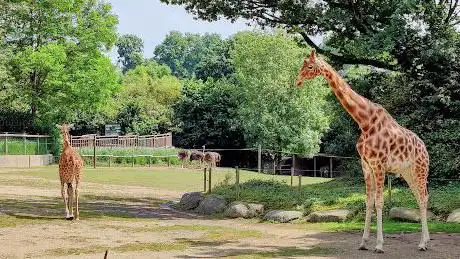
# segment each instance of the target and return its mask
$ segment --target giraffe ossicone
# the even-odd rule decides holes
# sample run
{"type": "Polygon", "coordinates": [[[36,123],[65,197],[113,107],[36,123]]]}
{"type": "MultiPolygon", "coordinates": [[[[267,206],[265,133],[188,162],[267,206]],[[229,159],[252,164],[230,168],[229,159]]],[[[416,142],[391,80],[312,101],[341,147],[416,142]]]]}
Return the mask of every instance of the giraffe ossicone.
{"type": "Polygon", "coordinates": [[[356,146],[360,157],[366,185],[366,210],[365,225],[360,250],[367,250],[367,242],[369,238],[372,212],[375,205],[377,216],[377,243],[374,252],[383,253],[383,228],[382,223],[383,193],[385,173],[391,173],[402,177],[407,182],[417,201],[420,209],[422,234],[418,249],[424,251],[428,248],[426,243],[430,240],[427,223],[427,210],[428,200],[427,181],[429,165],[429,156],[423,141],[414,133],[398,124],[394,118],[380,105],[372,102],[354,91],[337,72],[329,64],[316,54],[314,48],[304,61],[296,81],[297,87],[302,87],[304,80],[322,76],[326,79],[335,95],[341,104],[359,126],[361,133],[356,146]]]}

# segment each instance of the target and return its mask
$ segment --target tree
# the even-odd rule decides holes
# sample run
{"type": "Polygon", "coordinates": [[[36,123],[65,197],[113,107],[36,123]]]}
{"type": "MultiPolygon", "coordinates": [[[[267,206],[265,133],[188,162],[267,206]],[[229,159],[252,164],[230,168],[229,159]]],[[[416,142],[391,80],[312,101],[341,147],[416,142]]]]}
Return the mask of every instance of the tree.
{"type": "Polygon", "coordinates": [[[163,133],[172,129],[172,105],[178,100],[180,93],[181,82],[171,74],[171,70],[166,66],[157,64],[155,61],[151,61],[146,64],[139,65],[125,74],[122,85],[123,89],[116,99],[120,106],[120,111],[117,117],[118,122],[120,123],[124,132],[133,132],[139,134],[148,134],[163,133]]]}
{"type": "Polygon", "coordinates": [[[155,48],[154,54],[157,61],[162,64],[168,65],[171,69],[174,75],[180,78],[191,78],[196,77],[200,79],[205,80],[209,77],[217,78],[224,77],[231,74],[232,70],[228,58],[228,53],[230,45],[228,41],[222,40],[218,34],[206,34],[202,35],[189,33],[183,34],[179,32],[173,31],[168,34],[163,42],[155,48]]]}
{"type": "MultiPolygon", "coordinates": [[[[368,65],[397,72],[395,75],[380,71],[373,71],[354,81],[357,88],[361,84],[369,89],[367,98],[380,102],[403,125],[417,133],[425,142],[431,157],[430,177],[458,177],[458,159],[451,155],[459,152],[460,137],[454,130],[460,122],[458,107],[458,84],[456,83],[458,72],[460,9],[460,2],[456,0],[432,1],[407,0],[401,1],[340,1],[248,0],[219,0],[210,2],[202,0],[161,0],[166,3],[184,5],[186,9],[197,17],[206,20],[215,20],[223,16],[232,20],[240,18],[251,19],[261,26],[281,27],[300,35],[304,42],[329,58],[335,67],[346,64],[368,65]],[[319,47],[312,41],[310,35],[324,34],[324,42],[319,47]],[[440,146],[450,146],[453,150],[446,150],[440,146]]],[[[337,131],[327,135],[339,137],[334,140],[329,138],[324,148],[328,148],[328,144],[339,143],[341,137],[337,131]]]]}
{"type": "Polygon", "coordinates": [[[127,34],[121,36],[116,43],[118,55],[118,61],[122,66],[122,71],[125,72],[136,67],[138,64],[142,63],[143,57],[143,50],[144,46],[143,44],[143,40],[137,36],[132,34],[127,34]]]}
{"type": "Polygon", "coordinates": [[[292,39],[281,33],[269,34],[244,32],[236,34],[234,38],[235,44],[234,49],[231,55],[241,101],[239,116],[242,124],[246,140],[249,146],[261,145],[266,148],[310,155],[319,151],[320,138],[329,125],[328,115],[325,111],[326,105],[325,97],[329,89],[317,81],[309,81],[304,88],[298,89],[293,85],[302,59],[302,51],[292,39]]]}
{"type": "Polygon", "coordinates": [[[240,148],[245,147],[245,143],[243,133],[241,121],[238,116],[238,111],[240,102],[238,93],[235,89],[235,85],[227,79],[209,80],[205,82],[193,80],[187,80],[182,90],[182,94],[180,100],[174,105],[175,123],[178,130],[175,134],[177,140],[175,144],[181,147],[191,148],[200,147],[204,145],[210,148],[240,148]]]}
{"type": "Polygon", "coordinates": [[[16,82],[14,100],[26,106],[31,116],[31,121],[37,126],[48,128],[58,122],[74,120],[81,111],[97,111],[103,107],[106,99],[111,97],[118,87],[118,75],[110,60],[104,53],[112,47],[116,39],[115,27],[118,19],[111,13],[111,6],[103,2],[94,0],[77,1],[73,0],[58,1],[3,1],[1,5],[2,15],[1,23],[6,32],[3,39],[13,56],[10,63],[10,72],[14,77],[16,82]]]}

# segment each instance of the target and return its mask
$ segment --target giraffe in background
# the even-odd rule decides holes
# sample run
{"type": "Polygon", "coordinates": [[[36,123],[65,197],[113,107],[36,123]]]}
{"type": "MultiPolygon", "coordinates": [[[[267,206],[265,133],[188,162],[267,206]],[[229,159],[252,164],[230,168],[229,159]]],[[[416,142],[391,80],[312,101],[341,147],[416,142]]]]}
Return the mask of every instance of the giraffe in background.
{"type": "Polygon", "coordinates": [[[422,140],[414,133],[398,124],[392,116],[380,105],[372,102],[356,93],[334,69],[316,54],[314,48],[310,54],[309,58],[305,59],[296,81],[297,86],[302,87],[304,79],[311,79],[322,75],[328,82],[332,90],[343,107],[352,117],[358,125],[361,131],[361,135],[356,146],[360,156],[366,185],[366,210],[365,225],[360,250],[367,250],[366,244],[369,238],[371,217],[374,204],[377,212],[377,244],[374,252],[383,253],[383,235],[382,222],[383,192],[385,173],[391,173],[402,176],[408,184],[418,202],[420,210],[422,231],[421,240],[418,246],[419,250],[425,251],[429,236],[427,221],[427,206],[428,200],[427,181],[429,166],[429,158],[427,150],[422,140]]]}
{"type": "Polygon", "coordinates": [[[63,147],[60,158],[59,163],[59,174],[61,185],[61,194],[64,201],[65,207],[65,218],[71,221],[74,217],[73,212],[73,200],[74,194],[73,183],[75,187],[76,220],[79,220],[79,206],[78,208],[79,191],[78,187],[80,180],[82,172],[83,165],[83,161],[79,154],[75,151],[71,145],[70,140],[69,130],[71,125],[64,124],[56,126],[61,130],[61,134],[63,139],[63,147]],[[64,191],[67,186],[67,193],[64,191]]]}

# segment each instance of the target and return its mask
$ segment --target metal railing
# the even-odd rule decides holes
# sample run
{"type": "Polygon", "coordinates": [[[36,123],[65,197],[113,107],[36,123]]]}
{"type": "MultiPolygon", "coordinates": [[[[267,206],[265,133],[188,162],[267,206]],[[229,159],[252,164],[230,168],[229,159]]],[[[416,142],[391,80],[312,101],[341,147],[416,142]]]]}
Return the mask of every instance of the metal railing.
{"type": "Polygon", "coordinates": [[[98,136],[94,134],[79,136],[71,136],[71,144],[74,148],[97,147],[119,148],[134,147],[157,148],[167,148],[172,147],[172,133],[165,133],[167,134],[149,135],[140,136],[136,135],[114,136],[98,136]]]}
{"type": "Polygon", "coordinates": [[[0,136],[0,155],[35,155],[50,154],[50,148],[52,143],[51,136],[47,135],[31,135],[19,133],[2,133],[0,136]]]}

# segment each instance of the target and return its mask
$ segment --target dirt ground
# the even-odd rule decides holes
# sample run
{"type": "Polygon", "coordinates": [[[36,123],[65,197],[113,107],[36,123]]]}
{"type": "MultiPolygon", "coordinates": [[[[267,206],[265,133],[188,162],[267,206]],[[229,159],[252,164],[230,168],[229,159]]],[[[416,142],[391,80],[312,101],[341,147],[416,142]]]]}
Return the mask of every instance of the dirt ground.
{"type": "MultiPolygon", "coordinates": [[[[177,211],[165,205],[166,202],[179,199],[182,193],[175,191],[161,190],[143,187],[85,183],[81,186],[81,221],[67,221],[63,219],[63,209],[58,182],[4,173],[0,173],[0,258],[103,258],[104,252],[108,250],[108,258],[215,258],[219,257],[238,258],[460,258],[460,234],[432,233],[428,252],[417,252],[417,245],[420,237],[420,233],[393,235],[385,234],[385,254],[375,254],[371,251],[357,251],[362,233],[325,232],[309,230],[305,224],[281,224],[261,223],[254,220],[234,219],[214,219],[177,211]]],[[[372,236],[370,248],[375,245],[375,236],[372,236]]]]}

